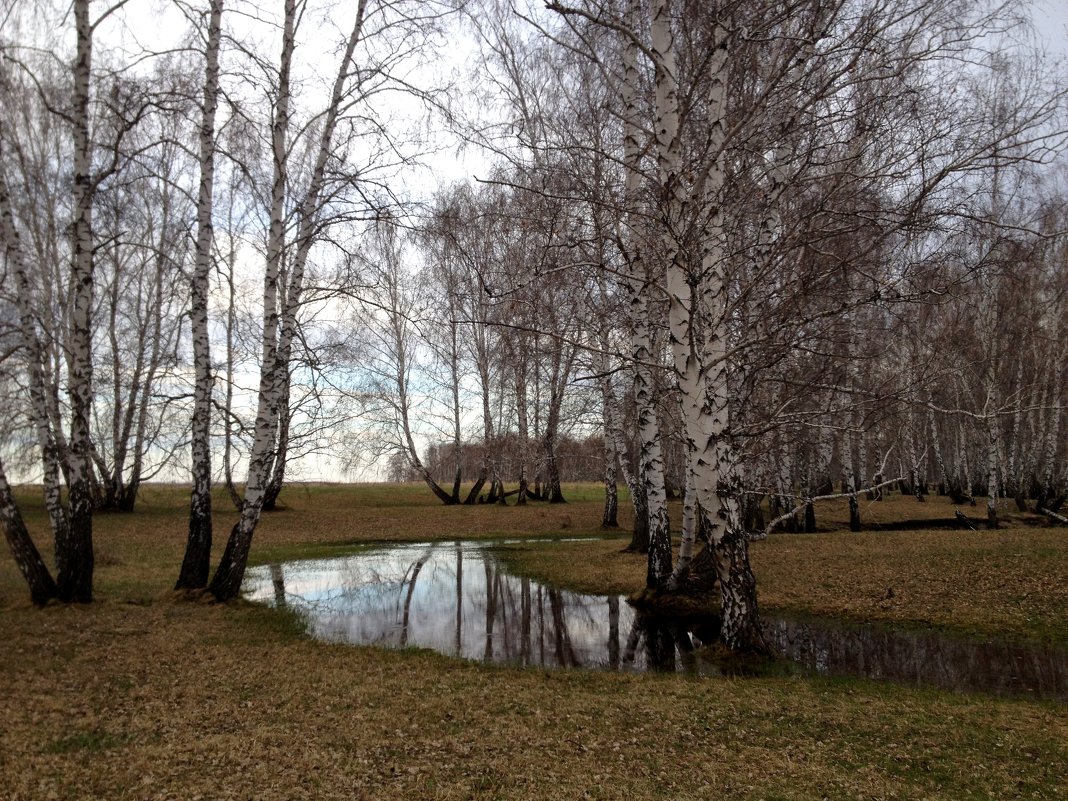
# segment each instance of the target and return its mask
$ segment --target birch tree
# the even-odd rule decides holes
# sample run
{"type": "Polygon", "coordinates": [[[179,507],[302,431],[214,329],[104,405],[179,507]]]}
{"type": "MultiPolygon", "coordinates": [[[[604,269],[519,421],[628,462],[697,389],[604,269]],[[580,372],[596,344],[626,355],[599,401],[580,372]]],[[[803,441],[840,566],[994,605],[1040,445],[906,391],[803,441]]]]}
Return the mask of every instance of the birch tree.
{"type": "Polygon", "coordinates": [[[212,536],[211,402],[213,381],[208,314],[208,306],[214,239],[213,233],[214,181],[216,143],[216,117],[220,80],[220,56],[224,0],[210,0],[207,14],[204,75],[198,143],[199,182],[196,205],[196,236],[193,272],[190,287],[190,322],[192,335],[195,378],[191,431],[192,485],[187,546],[175,589],[192,589],[206,586],[209,577],[212,536]]]}
{"type": "MultiPolygon", "coordinates": [[[[10,193],[10,157],[5,165],[4,243],[14,267],[21,305],[23,343],[30,365],[31,405],[45,469],[46,500],[56,543],[57,590],[60,600],[82,602],[92,601],[93,552],[92,537],[94,446],[92,441],[94,284],[97,243],[93,227],[94,204],[103,183],[124,169],[132,155],[126,148],[130,136],[152,111],[156,100],[137,81],[126,80],[120,75],[94,69],[94,33],[122,4],[106,6],[93,18],[89,0],[79,0],[73,4],[74,48],[67,76],[44,68],[44,82],[33,73],[36,62],[51,64],[32,47],[20,45],[5,46],[4,90],[19,92],[13,85],[14,75],[20,76],[23,92],[40,110],[37,119],[53,118],[64,131],[60,153],[54,153],[48,167],[64,166],[59,172],[69,188],[69,203],[45,207],[45,218],[28,229],[44,233],[41,237],[45,258],[37,275],[32,275],[18,228],[21,221],[10,193]],[[53,330],[56,345],[50,354],[34,318],[33,299],[57,297],[55,286],[34,286],[37,277],[41,284],[61,276],[65,282],[60,322],[53,330]],[[59,472],[68,484],[65,508],[59,498],[59,472]],[[67,403],[61,411],[58,399],[61,380],[65,383],[67,403]],[[54,234],[69,225],[69,246],[54,234]],[[106,92],[93,91],[97,82],[104,82],[106,92]],[[65,422],[69,425],[68,434],[61,432],[65,422]]],[[[4,155],[26,153],[19,138],[32,140],[38,130],[14,132],[7,127],[0,134],[5,143],[4,155]]],[[[20,15],[6,16],[6,25],[20,25],[20,15]]],[[[32,29],[40,20],[25,23],[32,29]]]]}

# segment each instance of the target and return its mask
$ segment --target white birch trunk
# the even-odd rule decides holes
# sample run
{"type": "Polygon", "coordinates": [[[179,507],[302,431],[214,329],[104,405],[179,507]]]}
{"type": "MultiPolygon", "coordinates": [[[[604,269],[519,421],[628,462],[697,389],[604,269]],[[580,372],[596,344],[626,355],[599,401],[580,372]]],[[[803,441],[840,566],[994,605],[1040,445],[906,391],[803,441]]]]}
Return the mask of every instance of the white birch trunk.
{"type": "Polygon", "coordinates": [[[288,162],[289,105],[291,98],[290,75],[295,42],[296,0],[286,0],[282,50],[279,73],[279,88],[272,134],[273,178],[271,200],[271,217],[264,285],[264,322],[261,375],[256,423],[241,518],[233,531],[211,586],[212,593],[223,600],[235,597],[240,588],[253,533],[265,501],[271,471],[280,452],[278,437],[281,406],[287,400],[291,351],[297,328],[297,313],[301,304],[305,267],[315,236],[327,163],[351,68],[352,57],[362,34],[366,0],[359,1],[354,22],[333,86],[308,187],[298,210],[296,250],[288,267],[282,292],[281,315],[279,311],[279,287],[286,247],[284,217],[288,162]]]}
{"type": "Polygon", "coordinates": [[[176,585],[177,590],[205,587],[209,578],[212,536],[211,471],[210,437],[211,431],[211,400],[213,384],[208,313],[209,283],[212,262],[215,125],[219,86],[219,54],[221,38],[221,22],[224,0],[211,0],[205,56],[206,61],[201,124],[199,134],[199,157],[200,179],[197,203],[197,231],[194,272],[191,282],[190,319],[195,380],[191,436],[192,479],[187,546],[176,585]]]}
{"type": "Polygon", "coordinates": [[[666,589],[673,591],[677,590],[684,579],[688,576],[694,553],[697,531],[696,487],[694,472],[687,467],[685,471],[686,479],[683,501],[683,519],[678,558],[671,575],[666,584],[666,589]]]}
{"type": "Polygon", "coordinates": [[[722,218],[718,205],[725,179],[724,154],[727,55],[726,31],[717,25],[709,72],[710,162],[700,201],[710,209],[699,260],[685,252],[673,233],[689,201],[682,183],[677,76],[669,0],[654,1],[650,29],[655,70],[656,140],[662,204],[663,246],[666,263],[666,287],[669,299],[669,335],[682,402],[689,458],[698,509],[712,541],[721,588],[723,641],[731,648],[766,650],[757,619],[755,581],[748,563],[747,541],[740,518],[740,485],[731,438],[728,383],[726,254],[723,239],[722,218]]]}
{"type": "Polygon", "coordinates": [[[274,448],[279,405],[282,396],[278,360],[278,295],[280,274],[284,253],[284,203],[287,178],[287,143],[291,94],[290,76],[295,40],[296,0],[286,0],[280,61],[278,91],[272,128],[272,151],[273,173],[270,209],[270,221],[265,264],[263,302],[263,327],[261,339],[261,372],[252,448],[250,453],[244,501],[238,522],[234,526],[209,588],[213,595],[224,601],[235,598],[239,593],[253,534],[259,519],[274,448]]]}
{"type": "Polygon", "coordinates": [[[34,294],[28,265],[14,218],[6,176],[2,170],[3,142],[3,128],[0,122],[0,234],[6,250],[7,265],[14,279],[19,316],[19,334],[27,365],[31,415],[43,466],[43,485],[44,499],[57,551],[68,538],[69,522],[61,496],[60,477],[61,452],[52,427],[49,409],[49,390],[44,371],[44,353],[36,327],[33,303],[34,294]]]}
{"type": "MultiPolygon", "coordinates": [[[[989,265],[981,265],[979,273],[980,305],[979,318],[980,332],[985,352],[983,420],[986,438],[987,522],[988,528],[998,529],[997,502],[1000,488],[999,469],[1001,462],[1001,448],[1000,425],[997,413],[998,396],[997,387],[996,333],[997,311],[997,285],[989,265]]],[[[995,185],[995,208],[997,194],[995,185]]]]}
{"type": "Polygon", "coordinates": [[[5,529],[5,536],[14,559],[29,587],[32,601],[35,605],[42,606],[57,595],[58,590],[51,575],[29,533],[14,498],[1,461],[0,464],[0,519],[5,529]]]}
{"type": "MultiPolygon", "coordinates": [[[[352,63],[355,48],[361,39],[367,0],[361,0],[357,5],[355,22],[349,36],[332,88],[329,104],[326,110],[309,184],[299,206],[296,241],[296,250],[288,267],[282,293],[283,300],[276,356],[277,364],[273,378],[279,398],[277,414],[281,414],[281,404],[288,406],[289,375],[293,344],[298,328],[297,315],[302,303],[304,277],[308,257],[315,241],[327,166],[332,150],[332,142],[342,108],[349,77],[353,74],[352,63]]],[[[272,495],[276,497],[284,477],[286,455],[288,450],[288,424],[281,426],[276,422],[275,433],[286,437],[285,441],[279,440],[273,453],[268,472],[278,474],[273,477],[277,485],[272,495]]]]}
{"type": "Polygon", "coordinates": [[[602,396],[605,401],[602,406],[604,475],[605,499],[601,527],[608,529],[618,528],[618,505],[617,456],[612,437],[609,431],[610,423],[608,405],[602,390],[602,396]]]}
{"type": "MultiPolygon", "coordinates": [[[[642,216],[640,212],[642,176],[640,167],[641,151],[639,132],[637,46],[629,37],[624,44],[623,122],[626,206],[629,214],[628,279],[626,283],[631,330],[630,343],[635,366],[635,397],[640,448],[639,463],[648,518],[649,544],[647,574],[647,587],[656,587],[669,577],[671,570],[671,544],[663,462],[652,372],[649,366],[655,359],[650,330],[648,292],[648,273],[641,250],[639,228],[642,216]]],[[[641,7],[639,0],[630,0],[627,16],[636,30],[641,7]]]]}
{"type": "Polygon", "coordinates": [[[1066,350],[1062,348],[1053,364],[1053,370],[1054,376],[1049,415],[1046,425],[1045,438],[1043,450],[1043,470],[1040,484],[1045,503],[1056,494],[1055,475],[1056,456],[1059,440],[1062,414],[1061,409],[1062,378],[1064,358],[1066,354],[1066,350]]]}
{"type": "Polygon", "coordinates": [[[59,596],[64,601],[91,602],[94,559],[92,537],[91,437],[90,418],[92,407],[92,327],[94,266],[92,212],[95,187],[91,167],[92,146],[90,135],[90,91],[93,29],[89,17],[89,0],[74,0],[77,51],[73,67],[74,92],[72,117],[74,123],[73,184],[73,252],[71,264],[71,322],[68,341],[68,387],[70,411],[70,435],[68,441],[69,487],[69,536],[56,553],[59,596]]]}

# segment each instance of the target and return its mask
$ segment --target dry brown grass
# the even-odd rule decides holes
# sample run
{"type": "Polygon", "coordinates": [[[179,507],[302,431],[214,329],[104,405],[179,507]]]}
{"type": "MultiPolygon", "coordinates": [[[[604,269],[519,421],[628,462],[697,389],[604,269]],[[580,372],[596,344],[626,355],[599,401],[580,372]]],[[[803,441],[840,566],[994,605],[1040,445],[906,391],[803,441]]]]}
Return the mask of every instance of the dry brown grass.
{"type": "MultiPolygon", "coordinates": [[[[757,577],[761,607],[768,610],[950,629],[992,638],[1068,643],[1068,531],[1061,529],[1018,528],[993,531],[834,532],[809,535],[777,535],[751,545],[751,557],[757,577]]],[[[547,543],[498,549],[498,554],[516,571],[582,592],[632,594],[645,584],[645,562],[643,556],[623,552],[621,542],[609,541],[547,543]]]]}
{"type": "MultiPolygon", "coordinates": [[[[1060,705],[911,690],[868,682],[799,678],[715,679],[507,669],[464,663],[421,652],[391,652],[320,643],[300,638],[284,614],[246,605],[220,606],[177,603],[165,598],[181,557],[183,499],[163,493],[148,510],[133,516],[106,516],[97,520],[98,549],[108,557],[97,573],[101,602],[85,607],[29,608],[9,559],[0,560],[0,799],[35,799],[647,799],[880,799],[1063,798],[1068,784],[1068,717],[1060,705]]],[[[573,529],[561,532],[555,509],[443,509],[430,504],[402,505],[412,493],[325,490],[308,494],[307,507],[267,517],[254,547],[255,555],[371,539],[593,531],[600,518],[596,500],[568,506],[573,529]]],[[[809,575],[824,576],[809,597],[822,604],[842,593],[878,588],[891,575],[908,598],[904,566],[878,567],[880,558],[895,562],[893,541],[860,535],[854,541],[880,545],[825,562],[814,549],[837,553],[834,534],[762,542],[753,552],[767,598],[792,599],[809,575]],[[839,576],[866,559],[874,576],[868,584],[839,576]]],[[[640,561],[620,554],[621,541],[551,545],[562,556],[600,554],[592,582],[606,581],[617,568],[641,574],[640,561]]],[[[1002,562],[1035,541],[1015,533],[983,547],[1002,562]]],[[[1049,532],[1034,532],[1050,539],[1052,576],[1063,578],[1063,553],[1049,532]]],[[[945,535],[901,535],[905,543],[941,542],[945,535]]]]}
{"type": "Polygon", "coordinates": [[[865,683],[788,679],[717,680],[514,670],[465,664],[424,653],[378,651],[292,639],[265,610],[169,604],[134,606],[108,602],[88,608],[7,611],[2,624],[9,646],[0,657],[5,725],[0,733],[0,785],[5,799],[220,799],[487,798],[703,799],[725,796],[747,799],[880,798],[1056,798],[1066,779],[1068,724],[1062,707],[907,690],[865,683]]]}

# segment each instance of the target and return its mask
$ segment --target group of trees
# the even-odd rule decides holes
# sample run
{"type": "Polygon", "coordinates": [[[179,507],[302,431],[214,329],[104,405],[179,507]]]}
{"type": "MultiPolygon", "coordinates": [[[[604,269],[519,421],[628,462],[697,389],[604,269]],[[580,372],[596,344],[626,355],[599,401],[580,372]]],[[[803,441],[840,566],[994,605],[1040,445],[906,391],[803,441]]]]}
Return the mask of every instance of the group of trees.
{"type": "Polygon", "coordinates": [[[469,6],[367,0],[321,13],[293,0],[266,22],[228,16],[222,0],[178,5],[188,34],[164,53],[114,46],[93,62],[91,48],[121,9],[77,0],[70,50],[32,48],[43,21],[9,16],[3,38],[0,196],[4,249],[4,380],[14,413],[6,454],[36,453],[56,542],[57,586],[25,531],[5,479],[0,485],[8,538],[37,600],[91,598],[93,508],[132,508],[138,484],[180,456],[193,470],[189,544],[177,586],[235,596],[260,512],[274,504],[293,456],[308,449],[345,448],[344,460],[381,457],[393,476],[423,480],[444,503],[562,501],[563,465],[599,461],[606,486],[605,525],[614,525],[620,480],[634,503],[635,546],[648,552],[650,590],[672,591],[686,581],[698,539],[704,539],[723,602],[723,640],[733,648],[763,648],[747,541],[756,530],[813,523],[815,497],[847,495],[854,529],[862,525],[859,496],[893,482],[920,498],[936,487],[960,504],[985,496],[988,523],[995,526],[1001,497],[1057,515],[1068,494],[1068,453],[1063,434],[1068,209],[1058,160],[1064,129],[1064,84],[1028,39],[1020,5],[949,0],[796,0],[760,3],[653,0],[469,6]],[[401,186],[425,141],[401,124],[405,102],[378,102],[398,93],[489,157],[480,181],[447,185],[417,204],[401,186]],[[480,84],[470,92],[431,83],[440,34],[449,25],[475,44],[480,84]],[[211,484],[221,472],[242,514],[210,583],[211,484]],[[673,554],[667,499],[683,496],[682,546],[673,554]],[[248,469],[242,493],[232,479],[235,464],[248,469]]]}
{"type": "Polygon", "coordinates": [[[5,455],[38,458],[55,542],[58,577],[54,580],[28,535],[6,478],[0,483],[0,500],[9,542],[37,600],[92,600],[92,517],[95,509],[132,509],[139,484],[182,457],[193,478],[188,545],[176,587],[232,599],[239,590],[253,530],[262,511],[279,495],[289,455],[322,446],[324,426],[348,416],[342,393],[322,377],[338,344],[327,327],[311,321],[354,284],[347,265],[362,223],[403,206],[405,193],[391,183],[421,145],[401,112],[394,127],[385,124],[394,92],[428,106],[439,104],[437,89],[412,81],[434,54],[451,4],[368,0],[326,13],[295,0],[278,9],[226,9],[223,0],[194,4],[175,2],[162,11],[174,28],[153,23],[148,38],[136,23],[134,4],[79,0],[71,6],[10,7],[0,30],[0,89],[7,114],[0,132],[0,211],[3,223],[5,383],[13,388],[5,455]],[[241,515],[210,584],[211,490],[222,451],[224,477],[241,515]],[[235,463],[248,470],[240,492],[232,477],[235,463]],[[263,290],[257,301],[248,289],[258,281],[263,290]],[[31,432],[37,448],[19,447],[31,432]]]}

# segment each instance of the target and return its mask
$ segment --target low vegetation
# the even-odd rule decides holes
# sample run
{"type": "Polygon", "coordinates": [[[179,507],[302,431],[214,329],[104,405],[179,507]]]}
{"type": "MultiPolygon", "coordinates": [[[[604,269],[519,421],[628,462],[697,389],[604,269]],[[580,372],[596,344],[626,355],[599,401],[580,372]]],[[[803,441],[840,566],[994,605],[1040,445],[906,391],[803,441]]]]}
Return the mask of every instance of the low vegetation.
{"type": "MultiPolygon", "coordinates": [[[[1061,704],[909,689],[872,682],[787,676],[727,679],[512,669],[460,662],[421,651],[386,651],[312,642],[291,616],[249,604],[205,605],[177,602],[170,593],[184,546],[185,492],[152,488],[140,512],[96,518],[98,603],[33,609],[10,559],[0,560],[0,716],[0,795],[5,799],[239,799],[479,798],[706,799],[1061,798],[1068,783],[1068,720],[1061,704]]],[[[927,531],[776,535],[752,548],[764,607],[962,629],[990,636],[1065,642],[1068,536],[1063,530],[1016,527],[997,532],[927,531]]],[[[641,558],[621,551],[627,539],[580,543],[569,539],[601,532],[597,487],[569,487],[567,506],[442,508],[420,488],[319,486],[286,490],[285,510],[266,517],[252,552],[257,561],[341,552],[372,541],[468,537],[559,540],[537,545],[512,543],[505,557],[526,571],[586,589],[634,590],[642,584],[641,558]]],[[[914,515],[915,501],[893,497],[868,515],[914,515]]],[[[47,526],[36,508],[30,521],[39,535],[47,526]]],[[[933,497],[924,509],[944,511],[952,506],[933,497]]],[[[217,532],[234,516],[219,514],[217,532]]],[[[820,517],[833,526],[837,510],[820,517]]]]}

